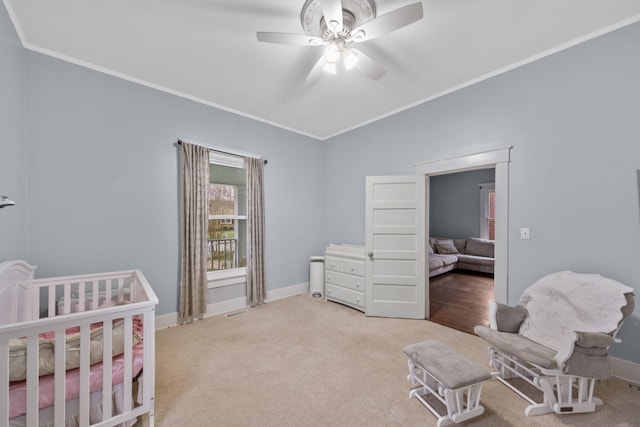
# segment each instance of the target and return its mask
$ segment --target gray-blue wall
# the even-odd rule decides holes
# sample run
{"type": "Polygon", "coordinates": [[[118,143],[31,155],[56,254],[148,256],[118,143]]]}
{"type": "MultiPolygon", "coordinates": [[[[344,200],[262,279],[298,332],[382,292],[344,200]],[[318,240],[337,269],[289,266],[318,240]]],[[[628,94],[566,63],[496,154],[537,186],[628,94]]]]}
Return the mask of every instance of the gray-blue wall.
{"type": "Polygon", "coordinates": [[[37,275],[41,277],[88,272],[141,268],[160,299],[157,314],[176,312],[178,307],[179,257],[178,158],[175,142],[180,137],[261,154],[269,161],[265,171],[266,237],[266,278],[268,291],[308,281],[308,259],[321,250],[323,241],[322,178],[322,143],[261,123],[29,51],[27,55],[27,116],[30,122],[26,129],[29,191],[29,261],[38,265],[37,275]]]}
{"type": "Polygon", "coordinates": [[[430,178],[429,231],[431,236],[440,236],[456,238],[480,237],[480,183],[494,183],[495,173],[494,168],[434,176],[430,178]]]}
{"type": "MultiPolygon", "coordinates": [[[[39,265],[38,276],[45,276],[141,267],[161,299],[159,315],[177,311],[178,252],[177,155],[173,142],[181,137],[263,154],[269,161],[266,171],[267,236],[267,286],[271,290],[308,281],[308,256],[320,253],[327,243],[364,243],[364,176],[414,173],[414,163],[513,146],[510,168],[509,301],[514,304],[525,287],[544,274],[564,269],[602,273],[640,290],[636,265],[640,255],[640,219],[637,174],[640,164],[638,105],[640,98],[640,23],[631,26],[321,143],[257,122],[20,49],[4,10],[0,7],[1,129],[12,137],[9,145],[3,139],[0,154],[11,166],[0,169],[0,189],[22,204],[13,211],[0,211],[1,257],[26,259],[39,265]],[[519,240],[519,227],[531,227],[531,240],[519,240]]],[[[640,307],[622,329],[623,344],[614,346],[614,355],[640,363],[640,307]]]]}
{"type": "MultiPolygon", "coordinates": [[[[636,172],[640,167],[640,24],[635,24],[493,78],[334,138],[325,144],[325,210],[327,242],[350,241],[364,243],[364,180],[367,175],[413,174],[415,162],[439,159],[512,146],[509,174],[509,205],[508,300],[515,304],[524,289],[544,274],[562,270],[599,273],[632,286],[640,297],[640,275],[637,266],[640,255],[640,218],[636,172]],[[531,240],[519,240],[519,227],[531,227],[531,240]]],[[[621,330],[622,344],[614,346],[612,352],[622,358],[640,362],[640,310],[639,306],[621,330]]]]}
{"type": "Polygon", "coordinates": [[[27,195],[25,178],[26,174],[25,143],[24,137],[25,119],[25,51],[22,47],[4,6],[0,6],[0,195],[6,195],[18,205],[0,210],[0,261],[11,259],[23,259],[27,257],[26,230],[27,195]]]}

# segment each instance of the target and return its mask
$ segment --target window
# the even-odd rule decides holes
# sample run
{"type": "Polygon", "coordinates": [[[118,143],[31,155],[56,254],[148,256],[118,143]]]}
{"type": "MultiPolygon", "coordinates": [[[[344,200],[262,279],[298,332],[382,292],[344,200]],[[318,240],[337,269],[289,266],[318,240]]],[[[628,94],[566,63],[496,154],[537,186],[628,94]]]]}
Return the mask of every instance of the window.
{"type": "Polygon", "coordinates": [[[207,272],[209,280],[225,279],[225,285],[230,283],[226,279],[233,278],[242,278],[232,283],[241,283],[246,275],[247,249],[247,222],[246,171],[243,158],[218,152],[210,152],[210,181],[208,195],[208,227],[207,231],[208,245],[207,272]]]}
{"type": "Polygon", "coordinates": [[[495,240],[495,227],[496,229],[495,215],[496,211],[495,206],[496,200],[495,183],[485,183],[480,185],[480,237],[486,239],[495,240]]]}

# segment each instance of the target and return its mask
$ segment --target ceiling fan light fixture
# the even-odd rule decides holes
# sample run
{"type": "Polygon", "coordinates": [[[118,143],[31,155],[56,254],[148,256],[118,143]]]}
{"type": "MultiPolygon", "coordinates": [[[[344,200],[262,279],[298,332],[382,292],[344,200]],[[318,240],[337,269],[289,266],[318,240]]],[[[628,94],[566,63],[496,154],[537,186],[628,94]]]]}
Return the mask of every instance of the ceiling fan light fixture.
{"type": "Polygon", "coordinates": [[[346,69],[349,70],[353,69],[356,65],[359,59],[357,53],[353,52],[352,50],[346,49],[343,53],[344,64],[346,69]]]}
{"type": "Polygon", "coordinates": [[[405,27],[423,18],[423,6],[421,1],[397,8],[381,16],[377,16],[376,11],[375,0],[306,0],[301,13],[301,22],[305,35],[273,32],[257,32],[257,41],[284,44],[310,46],[325,45],[325,50],[308,74],[304,86],[312,86],[320,77],[323,72],[336,74],[339,62],[347,71],[354,68],[371,79],[378,80],[385,74],[385,70],[364,52],[351,47],[352,43],[359,43],[368,41],[405,27]]]}
{"type": "Polygon", "coordinates": [[[337,67],[335,62],[328,62],[324,65],[323,70],[324,71],[330,74],[336,74],[337,72],[337,67]]]}
{"type": "Polygon", "coordinates": [[[331,42],[325,51],[324,56],[327,62],[329,63],[336,64],[340,57],[340,49],[335,42],[331,42]]]}

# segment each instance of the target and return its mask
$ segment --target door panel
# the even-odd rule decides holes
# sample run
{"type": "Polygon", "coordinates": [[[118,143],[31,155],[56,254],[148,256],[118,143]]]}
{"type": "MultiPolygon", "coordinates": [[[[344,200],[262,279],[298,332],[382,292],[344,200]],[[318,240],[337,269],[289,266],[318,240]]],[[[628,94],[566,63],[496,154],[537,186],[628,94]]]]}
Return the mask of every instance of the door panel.
{"type": "Polygon", "coordinates": [[[426,225],[426,188],[424,176],[413,175],[405,176],[366,177],[366,245],[368,256],[365,267],[366,305],[366,315],[371,316],[424,319],[427,313],[428,301],[428,293],[425,288],[426,274],[426,225]]]}
{"type": "Polygon", "coordinates": [[[390,256],[394,253],[401,252],[406,252],[415,253],[417,250],[417,240],[415,235],[397,235],[393,236],[383,235],[373,235],[373,243],[374,247],[384,247],[388,249],[388,256],[390,256]]]}

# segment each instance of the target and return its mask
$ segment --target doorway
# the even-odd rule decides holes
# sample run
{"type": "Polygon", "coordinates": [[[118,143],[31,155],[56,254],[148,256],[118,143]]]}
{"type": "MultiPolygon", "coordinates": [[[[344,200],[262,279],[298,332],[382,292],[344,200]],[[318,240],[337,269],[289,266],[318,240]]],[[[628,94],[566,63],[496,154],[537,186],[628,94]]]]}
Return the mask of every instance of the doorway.
{"type": "Polygon", "coordinates": [[[430,279],[429,290],[430,320],[437,323],[472,334],[475,325],[488,325],[489,302],[493,300],[494,291],[493,268],[495,229],[495,184],[495,168],[487,168],[434,176],[430,177],[429,204],[429,275],[430,279]],[[453,246],[445,244],[453,242],[453,246]]]}
{"type": "MultiPolygon", "coordinates": [[[[416,164],[416,175],[426,175],[427,194],[430,187],[430,178],[435,176],[478,169],[495,168],[495,181],[496,207],[495,218],[496,222],[495,235],[495,255],[494,276],[493,301],[508,304],[508,200],[510,151],[511,147],[500,149],[439,160],[423,162],[416,164]]],[[[425,291],[429,293],[429,282],[427,274],[427,280],[425,284],[425,291]]],[[[431,236],[428,222],[426,228],[426,234],[431,236]]],[[[429,301],[428,295],[425,300],[429,301]]]]}

